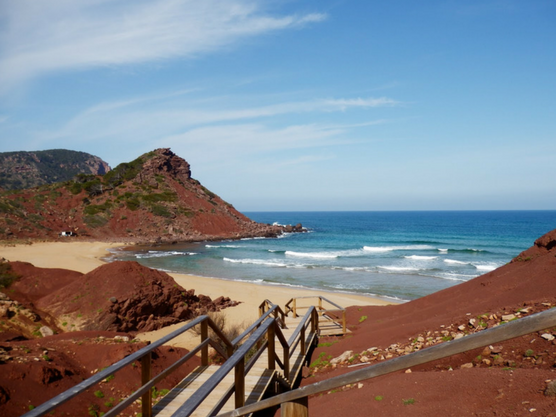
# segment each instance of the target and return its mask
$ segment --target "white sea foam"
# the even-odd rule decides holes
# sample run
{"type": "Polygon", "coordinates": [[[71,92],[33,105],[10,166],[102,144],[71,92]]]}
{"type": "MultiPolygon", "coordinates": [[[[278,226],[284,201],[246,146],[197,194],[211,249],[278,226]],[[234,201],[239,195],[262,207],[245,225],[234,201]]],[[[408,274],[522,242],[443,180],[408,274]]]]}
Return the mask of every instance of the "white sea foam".
{"type": "Polygon", "coordinates": [[[210,248],[241,248],[246,246],[236,245],[214,245],[206,244],[205,247],[210,248]]]}
{"type": "Polygon", "coordinates": [[[237,259],[233,259],[224,257],[223,260],[226,262],[242,264],[249,264],[254,265],[275,267],[290,268],[303,268],[307,267],[307,265],[282,262],[278,260],[248,259],[250,258],[237,259]]]}
{"type": "Polygon", "coordinates": [[[377,267],[384,270],[393,271],[406,272],[413,271],[417,271],[422,270],[419,268],[409,267],[389,266],[379,266],[377,267]]]}
{"type": "Polygon", "coordinates": [[[438,251],[442,253],[448,253],[448,249],[442,248],[438,248],[438,251]]]}
{"type": "Polygon", "coordinates": [[[139,253],[134,255],[138,259],[142,259],[157,258],[161,257],[178,256],[190,256],[195,255],[198,253],[190,252],[182,252],[172,251],[168,252],[158,251],[150,251],[147,253],[139,253]]]}
{"type": "Polygon", "coordinates": [[[411,245],[409,246],[380,246],[376,247],[370,246],[363,246],[363,250],[370,252],[386,252],[400,250],[430,250],[435,248],[429,245],[411,245]]]}
{"type": "Polygon", "coordinates": [[[495,270],[499,266],[495,264],[474,264],[475,268],[480,271],[484,271],[489,272],[495,270]]]}
{"type": "Polygon", "coordinates": [[[458,274],[455,274],[445,273],[438,276],[440,278],[453,281],[459,281],[464,282],[468,280],[468,279],[463,278],[463,276],[458,274]]]}
{"type": "Polygon", "coordinates": [[[467,262],[463,262],[461,261],[449,259],[444,259],[443,261],[448,264],[454,264],[463,265],[468,264],[467,262]]]}
{"type": "Polygon", "coordinates": [[[411,255],[409,256],[408,256],[403,257],[407,259],[418,260],[433,260],[438,258],[435,256],[423,256],[415,255],[411,255]]]}
{"type": "Polygon", "coordinates": [[[305,258],[326,259],[334,259],[338,257],[338,254],[329,252],[304,252],[286,251],[285,254],[286,256],[301,257],[305,258]]]}

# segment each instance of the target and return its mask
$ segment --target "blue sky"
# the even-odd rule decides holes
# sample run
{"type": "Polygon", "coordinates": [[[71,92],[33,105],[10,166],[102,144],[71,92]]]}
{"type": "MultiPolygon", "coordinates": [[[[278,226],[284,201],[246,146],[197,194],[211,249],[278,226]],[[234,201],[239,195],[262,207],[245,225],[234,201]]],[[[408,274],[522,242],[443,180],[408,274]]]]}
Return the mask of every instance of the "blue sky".
{"type": "Polygon", "coordinates": [[[0,9],[0,152],[65,148],[97,154],[113,167],[158,147],[168,147],[191,164],[193,176],[240,210],[327,210],[556,209],[556,3],[552,0],[464,0],[426,1],[398,0],[387,2],[364,0],[161,0],[137,1],[85,0],[3,0],[0,9]]]}

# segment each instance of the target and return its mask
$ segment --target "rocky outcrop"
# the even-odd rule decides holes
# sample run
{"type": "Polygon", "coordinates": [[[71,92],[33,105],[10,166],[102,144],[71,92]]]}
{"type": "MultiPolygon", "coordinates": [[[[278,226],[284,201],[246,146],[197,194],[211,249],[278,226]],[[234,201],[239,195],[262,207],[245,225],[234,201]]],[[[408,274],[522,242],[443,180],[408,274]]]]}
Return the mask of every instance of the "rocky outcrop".
{"type": "Polygon", "coordinates": [[[81,238],[100,240],[116,240],[120,242],[139,242],[143,243],[235,239],[246,237],[275,237],[283,233],[304,231],[302,226],[277,226],[253,222],[192,177],[190,165],[166,147],[145,154],[128,163],[122,163],[104,176],[79,176],[68,182],[15,193],[0,193],[0,207],[6,218],[6,227],[0,226],[0,239],[20,239],[24,238],[59,239],[61,231],[71,231],[71,239],[81,238]]]}
{"type": "Polygon", "coordinates": [[[188,181],[191,177],[190,165],[183,159],[174,154],[169,148],[162,148],[155,151],[154,150],[155,156],[150,158],[147,162],[144,163],[141,175],[148,177],[163,174],[168,175],[179,181],[184,182],[188,181]]]}
{"type": "Polygon", "coordinates": [[[530,261],[551,251],[556,248],[556,229],[549,232],[535,240],[534,245],[521,253],[515,258],[511,261],[512,263],[519,262],[525,262],[530,261]]]}
{"type": "Polygon", "coordinates": [[[13,263],[15,270],[23,276],[9,288],[15,301],[10,300],[6,302],[5,315],[15,315],[15,309],[21,315],[27,316],[30,326],[38,327],[39,316],[50,319],[46,322],[57,331],[101,330],[106,331],[139,332],[152,331],[168,325],[178,323],[206,313],[237,305],[237,303],[224,296],[220,297],[213,301],[210,297],[200,294],[196,295],[194,289],[185,289],[180,286],[166,273],[145,267],[135,262],[114,262],[101,266],[86,274],[62,274],[60,279],[55,270],[36,268],[24,263],[13,263]],[[37,310],[38,314],[19,306],[21,301],[37,310]],[[55,272],[47,276],[48,271],[55,272]]]}

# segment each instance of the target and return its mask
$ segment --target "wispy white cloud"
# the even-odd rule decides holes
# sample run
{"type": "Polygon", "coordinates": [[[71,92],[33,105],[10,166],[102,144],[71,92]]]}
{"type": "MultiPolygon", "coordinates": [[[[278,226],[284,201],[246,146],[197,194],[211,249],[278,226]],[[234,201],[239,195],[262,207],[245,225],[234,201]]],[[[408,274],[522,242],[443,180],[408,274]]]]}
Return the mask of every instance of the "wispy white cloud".
{"type": "Polygon", "coordinates": [[[274,16],[264,11],[263,0],[140,0],[126,1],[104,0],[51,0],[44,2],[32,0],[4,0],[0,13],[0,71],[0,91],[33,77],[53,71],[107,67],[179,58],[191,58],[235,44],[245,38],[280,30],[295,28],[324,20],[327,16],[318,13],[301,15],[274,16]]]}
{"type": "MultiPolygon", "coordinates": [[[[167,97],[163,95],[134,98],[111,102],[100,103],[81,112],[58,129],[43,133],[43,140],[47,141],[66,137],[80,137],[83,141],[116,138],[120,141],[131,140],[135,142],[163,137],[172,137],[195,128],[219,129],[211,125],[226,124],[236,122],[243,123],[250,120],[269,119],[277,116],[293,114],[343,112],[353,108],[370,108],[394,106],[399,102],[388,98],[322,99],[294,101],[250,107],[243,107],[238,103],[242,100],[238,97],[233,103],[221,102],[218,98],[198,100],[188,97],[186,90],[179,101],[166,101],[167,97]]],[[[352,127],[368,126],[385,122],[382,120],[354,124],[352,127]]],[[[342,130],[348,127],[343,125],[342,130]]]]}

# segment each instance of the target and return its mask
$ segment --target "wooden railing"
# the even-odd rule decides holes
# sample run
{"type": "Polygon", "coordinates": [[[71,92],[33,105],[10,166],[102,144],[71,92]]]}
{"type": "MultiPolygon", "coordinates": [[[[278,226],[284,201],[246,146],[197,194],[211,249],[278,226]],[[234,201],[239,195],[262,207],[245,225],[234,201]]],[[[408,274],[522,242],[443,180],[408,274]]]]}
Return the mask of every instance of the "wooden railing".
{"type": "Polygon", "coordinates": [[[248,406],[218,415],[218,417],[237,417],[276,406],[282,405],[282,417],[304,417],[308,415],[308,396],[325,392],[340,387],[387,374],[478,348],[556,326],[556,309],[551,309],[526,317],[455,340],[450,341],[424,349],[419,351],[358,370],[281,394],[248,406]]]}
{"type": "Polygon", "coordinates": [[[244,386],[245,380],[245,376],[249,371],[263,352],[268,348],[268,369],[275,369],[277,363],[287,375],[289,364],[289,348],[286,341],[280,331],[274,318],[270,318],[262,323],[253,333],[249,339],[239,347],[235,353],[198,389],[191,396],[173,415],[173,417],[186,417],[192,414],[226,376],[233,371],[235,376],[234,380],[234,384],[213,408],[209,415],[214,415],[221,409],[231,396],[235,392],[235,408],[244,406],[245,392],[244,386]],[[276,355],[274,347],[275,335],[282,345],[284,354],[281,361],[276,355]],[[255,346],[262,341],[262,345],[250,359],[246,364],[246,357],[255,346]]]}
{"type": "Polygon", "coordinates": [[[50,412],[62,404],[119,371],[137,361],[141,361],[141,387],[113,408],[103,415],[107,417],[115,416],[140,397],[142,402],[142,417],[148,417],[152,416],[152,396],[151,391],[154,386],[173,372],[195,355],[200,352],[202,365],[208,365],[208,346],[212,346],[218,353],[226,359],[232,356],[235,347],[222,333],[221,331],[208,316],[200,316],[189,323],[110,366],[39,406],[24,415],[26,417],[40,416],[50,412]],[[201,342],[192,350],[169,367],[153,378],[151,374],[151,361],[152,351],[196,326],[200,326],[201,342]],[[214,333],[226,346],[226,351],[216,342],[208,337],[209,326],[214,333]]]}
{"type": "Polygon", "coordinates": [[[318,318],[315,308],[309,309],[288,342],[280,329],[285,326],[285,315],[280,307],[265,299],[260,308],[261,314],[260,318],[235,339],[231,343],[208,316],[201,316],[164,337],[141,349],[46,402],[24,415],[24,417],[32,417],[45,415],[64,403],[136,361],[141,361],[141,387],[103,415],[107,417],[116,416],[141,397],[142,404],[142,417],[152,417],[152,400],[151,391],[154,386],[173,372],[199,352],[201,356],[201,364],[206,367],[209,363],[208,346],[212,346],[226,360],[219,370],[208,379],[198,391],[194,393],[176,413],[175,416],[186,416],[192,413],[226,375],[234,370],[235,382],[214,408],[210,415],[215,415],[235,392],[235,407],[244,406],[245,388],[245,376],[265,350],[268,349],[268,369],[273,370],[278,366],[287,380],[290,376],[290,357],[299,344],[303,356],[311,346],[306,346],[306,335],[309,328],[310,337],[315,337],[318,329],[318,318]],[[151,358],[153,350],[167,343],[176,337],[197,326],[200,327],[201,342],[187,354],[155,377],[151,376],[151,358]],[[219,343],[209,337],[209,327],[225,346],[224,350],[219,343]],[[283,353],[282,357],[277,356],[275,346],[276,338],[282,347],[283,353]],[[244,344],[239,344],[248,337],[244,344]]]}
{"type": "Polygon", "coordinates": [[[303,297],[296,297],[289,300],[285,306],[285,313],[286,315],[292,312],[294,317],[298,317],[298,310],[309,308],[315,304],[305,305],[299,305],[298,300],[307,299],[318,299],[316,306],[319,315],[328,315],[340,321],[342,326],[342,331],[345,335],[347,329],[346,324],[346,310],[342,307],[326,298],[322,296],[307,296],[303,297]],[[323,305],[323,303],[329,304],[325,307],[323,305]]]}
{"type": "Polygon", "coordinates": [[[285,322],[285,318],[286,314],[279,306],[274,304],[266,298],[259,306],[259,318],[268,313],[272,314],[278,322],[282,328],[286,328],[285,322]]]}

